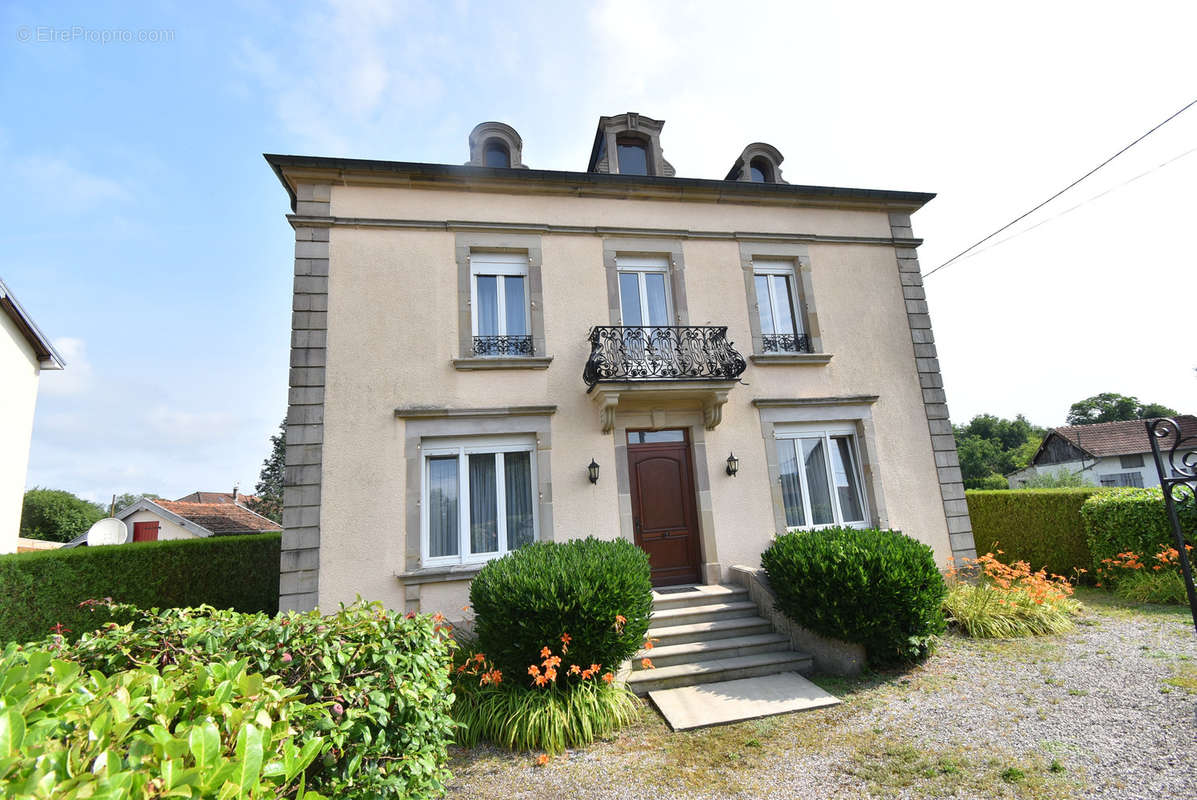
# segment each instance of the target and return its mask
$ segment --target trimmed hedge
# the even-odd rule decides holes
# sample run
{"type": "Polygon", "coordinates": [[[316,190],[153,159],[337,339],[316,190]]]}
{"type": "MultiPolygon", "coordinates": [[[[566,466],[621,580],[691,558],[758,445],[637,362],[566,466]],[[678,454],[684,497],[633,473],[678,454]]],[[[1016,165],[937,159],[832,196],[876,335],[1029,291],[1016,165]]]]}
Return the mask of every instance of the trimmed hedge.
{"type": "MultiPolygon", "coordinates": [[[[1080,516],[1084,519],[1090,548],[1095,564],[1129,550],[1146,560],[1150,559],[1164,547],[1175,547],[1175,541],[1164,505],[1162,491],[1158,488],[1126,488],[1112,489],[1087,499],[1080,509],[1080,516]]],[[[1197,528],[1197,510],[1192,502],[1177,506],[1183,530],[1189,532],[1187,542],[1194,543],[1193,531],[1197,528]]]]}
{"type": "Polygon", "coordinates": [[[141,608],[162,608],[207,605],[247,612],[278,612],[280,533],[169,541],[132,543],[113,546],[76,548],[0,556],[0,638],[0,642],[41,640],[57,624],[69,630],[68,639],[98,627],[112,618],[105,607],[79,607],[82,601],[107,597],[141,608]]]}
{"type": "Polygon", "coordinates": [[[813,531],[779,534],[761,558],[776,598],[776,608],[789,618],[818,633],[865,646],[870,663],[881,667],[920,658],[928,653],[934,637],[947,629],[942,608],[947,589],[930,547],[894,530],[831,528],[813,531]]]}
{"type": "Polygon", "coordinates": [[[1002,562],[1026,561],[1032,569],[1046,568],[1049,573],[1074,578],[1074,568],[1085,569],[1088,575],[1093,575],[1095,561],[1091,554],[1081,513],[1082,505],[1092,497],[1108,491],[1096,488],[1067,488],[1063,489],[969,490],[966,495],[977,554],[1003,552],[1002,562]]]}
{"type": "Polygon", "coordinates": [[[559,653],[566,633],[570,638],[559,672],[567,681],[576,682],[567,672],[572,663],[584,668],[593,663],[612,670],[642,647],[652,611],[652,591],[648,555],[629,541],[587,538],[563,542],[535,542],[487,564],[471,582],[470,599],[474,612],[477,647],[512,684],[528,681],[528,666],[542,664],[541,650],[545,647],[559,653]],[[627,620],[618,623],[617,615],[627,620]]]}

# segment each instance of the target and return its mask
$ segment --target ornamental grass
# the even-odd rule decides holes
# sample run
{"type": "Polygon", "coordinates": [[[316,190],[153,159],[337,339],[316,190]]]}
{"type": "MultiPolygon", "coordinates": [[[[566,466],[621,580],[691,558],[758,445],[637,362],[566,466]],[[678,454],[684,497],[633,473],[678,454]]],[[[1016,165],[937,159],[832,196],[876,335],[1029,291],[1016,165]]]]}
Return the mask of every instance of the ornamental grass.
{"type": "Polygon", "coordinates": [[[1074,627],[1074,618],[1084,607],[1072,597],[1073,589],[1066,577],[1048,574],[1044,568],[1033,572],[1024,560],[1005,565],[996,557],[1004,552],[1000,550],[973,559],[966,559],[959,569],[949,571],[950,588],[943,605],[949,624],[963,634],[975,638],[1013,638],[1066,632],[1074,627]],[[961,573],[971,575],[975,580],[965,580],[961,573]]]}
{"type": "MultiPolygon", "coordinates": [[[[1133,602],[1166,605],[1182,605],[1188,602],[1177,548],[1165,545],[1150,559],[1145,559],[1133,551],[1122,552],[1113,557],[1102,559],[1098,567],[1099,587],[1110,589],[1120,598],[1133,602]]],[[[1192,545],[1186,545],[1187,554],[1192,557],[1192,545]]]]}

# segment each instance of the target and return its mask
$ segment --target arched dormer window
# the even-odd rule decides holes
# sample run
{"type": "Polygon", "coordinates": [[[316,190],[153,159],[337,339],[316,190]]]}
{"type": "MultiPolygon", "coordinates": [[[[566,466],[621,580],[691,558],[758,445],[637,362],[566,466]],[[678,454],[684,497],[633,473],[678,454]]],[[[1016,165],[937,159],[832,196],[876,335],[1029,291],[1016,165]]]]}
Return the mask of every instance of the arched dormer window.
{"type": "Polygon", "coordinates": [[[726,176],[724,180],[763,183],[786,183],[781,176],[780,165],[783,160],[781,153],[772,146],[760,141],[747,146],[739,156],[726,176]]]}
{"type": "Polygon", "coordinates": [[[751,159],[749,170],[751,182],[768,183],[774,182],[772,176],[772,167],[766,158],[758,157],[751,159]]]}
{"type": "Polygon", "coordinates": [[[500,139],[493,138],[486,141],[483,152],[483,158],[484,166],[495,168],[511,168],[511,158],[509,149],[500,139]]]}
{"type": "Polygon", "coordinates": [[[630,112],[618,116],[600,118],[587,168],[587,172],[644,176],[672,177],[676,174],[673,166],[665,159],[659,136],[665,122],[630,112]]]}
{"type": "Polygon", "coordinates": [[[617,140],[619,174],[650,176],[650,159],[647,141],[637,136],[619,136],[617,140]]]}

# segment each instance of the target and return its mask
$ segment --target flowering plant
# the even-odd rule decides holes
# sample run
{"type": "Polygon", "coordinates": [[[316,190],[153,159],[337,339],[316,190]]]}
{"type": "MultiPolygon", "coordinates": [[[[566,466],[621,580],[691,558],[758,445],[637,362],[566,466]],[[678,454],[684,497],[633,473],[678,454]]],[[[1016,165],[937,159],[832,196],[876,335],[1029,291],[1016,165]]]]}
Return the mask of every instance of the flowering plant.
{"type": "Polygon", "coordinates": [[[998,558],[1004,551],[998,550],[973,559],[963,559],[959,568],[954,566],[948,573],[949,590],[944,602],[944,609],[949,623],[963,633],[976,638],[1007,638],[1063,632],[1073,627],[1072,617],[1081,611],[1082,605],[1072,598],[1073,587],[1064,576],[1050,574],[1043,568],[1033,572],[1027,562],[1020,560],[1007,565],[998,558]]]}

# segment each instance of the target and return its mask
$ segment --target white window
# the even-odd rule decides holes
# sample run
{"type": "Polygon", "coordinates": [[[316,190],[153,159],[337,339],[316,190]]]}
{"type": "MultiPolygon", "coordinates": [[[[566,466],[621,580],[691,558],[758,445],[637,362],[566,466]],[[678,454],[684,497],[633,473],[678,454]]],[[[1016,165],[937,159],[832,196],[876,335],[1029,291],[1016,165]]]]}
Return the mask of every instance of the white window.
{"type": "Polygon", "coordinates": [[[863,490],[859,451],[855,429],[850,425],[816,426],[777,426],[775,433],[779,459],[779,471],[787,528],[815,528],[838,525],[853,527],[868,527],[868,510],[863,490]]]}
{"type": "Polygon", "coordinates": [[[471,311],[474,354],[487,356],[533,355],[527,286],[528,258],[526,254],[474,252],[470,256],[471,282],[471,311]]]}
{"type": "Polygon", "coordinates": [[[536,486],[535,439],[522,436],[504,436],[461,439],[425,439],[421,445],[423,460],[422,500],[422,561],[425,566],[487,561],[536,540],[538,528],[536,486]]]}
{"type": "Polygon", "coordinates": [[[762,351],[767,352],[809,352],[810,346],[802,325],[793,265],[793,261],[753,259],[753,264],[756,299],[758,307],[762,340],[762,351]]]}
{"type": "Polygon", "coordinates": [[[672,301],[669,286],[669,262],[667,257],[647,256],[620,256],[616,258],[618,275],[621,316],[621,324],[625,326],[662,327],[672,325],[672,301]]]}

